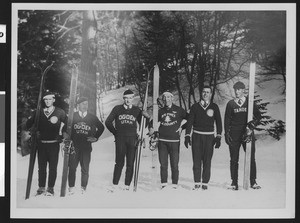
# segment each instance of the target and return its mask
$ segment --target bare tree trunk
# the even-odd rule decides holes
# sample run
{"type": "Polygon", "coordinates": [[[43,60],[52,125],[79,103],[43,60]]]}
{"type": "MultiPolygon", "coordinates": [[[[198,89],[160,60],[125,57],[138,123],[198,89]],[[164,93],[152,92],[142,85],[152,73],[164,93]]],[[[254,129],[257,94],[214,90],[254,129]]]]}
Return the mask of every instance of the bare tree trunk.
{"type": "Polygon", "coordinates": [[[227,66],[225,74],[225,78],[229,77],[228,76],[230,66],[231,60],[233,55],[234,45],[236,41],[238,29],[238,25],[236,25],[236,28],[233,40],[231,46],[230,53],[227,58],[228,58],[227,66]]]}
{"type": "Polygon", "coordinates": [[[184,109],[187,110],[186,103],[183,96],[180,86],[179,79],[178,75],[179,75],[177,71],[176,73],[176,81],[175,81],[179,96],[179,99],[180,107],[182,107],[182,102],[183,100],[184,109]]]}
{"type": "Polygon", "coordinates": [[[197,18],[199,19],[199,20],[197,28],[196,43],[198,50],[199,48],[198,66],[197,65],[198,71],[198,76],[197,74],[198,80],[198,87],[200,98],[201,96],[201,92],[204,84],[205,74],[205,67],[206,57],[204,49],[204,37],[202,28],[203,24],[203,21],[201,16],[197,18]]]}
{"type": "Polygon", "coordinates": [[[186,53],[185,58],[185,63],[184,61],[185,66],[186,74],[189,85],[190,90],[189,88],[188,104],[188,108],[190,108],[192,104],[191,99],[192,97],[194,101],[195,104],[196,100],[194,91],[193,82],[193,75],[195,68],[195,63],[197,59],[198,49],[196,46],[195,50],[191,66],[191,71],[189,71],[188,62],[187,64],[188,59],[188,55],[186,53]]]}
{"type": "Polygon", "coordinates": [[[92,11],[83,11],[82,35],[82,42],[81,65],[81,87],[80,91],[82,96],[85,96],[89,98],[89,112],[96,115],[96,103],[97,99],[96,94],[97,94],[96,89],[96,67],[95,63],[96,57],[96,44],[94,40],[95,36],[95,22],[94,17],[92,11]]]}
{"type": "Polygon", "coordinates": [[[217,84],[217,80],[221,79],[220,78],[220,56],[221,58],[220,51],[220,45],[221,41],[220,37],[221,29],[221,22],[220,17],[218,12],[216,12],[215,16],[214,31],[215,29],[214,38],[214,60],[213,64],[215,72],[215,73],[211,81],[213,83],[211,84],[213,87],[212,96],[211,100],[213,101],[215,94],[217,84]]]}
{"type": "Polygon", "coordinates": [[[124,27],[123,27],[124,43],[125,52],[124,53],[125,58],[123,59],[125,60],[124,64],[123,77],[122,86],[123,88],[126,84],[127,80],[128,59],[128,49],[127,40],[126,31],[124,27]]]}

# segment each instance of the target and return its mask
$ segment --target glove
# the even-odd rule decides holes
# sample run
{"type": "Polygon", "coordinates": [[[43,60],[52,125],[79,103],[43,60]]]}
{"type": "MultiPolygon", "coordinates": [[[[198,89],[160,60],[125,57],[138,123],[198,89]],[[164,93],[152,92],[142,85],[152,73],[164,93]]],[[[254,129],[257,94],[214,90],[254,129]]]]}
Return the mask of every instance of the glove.
{"type": "Polygon", "coordinates": [[[185,139],[184,144],[187,149],[190,144],[191,146],[191,143],[190,136],[185,136],[185,139]]]}
{"type": "Polygon", "coordinates": [[[245,132],[243,136],[243,142],[248,143],[252,141],[253,130],[249,129],[251,128],[246,128],[245,132]]]}
{"type": "Polygon", "coordinates": [[[252,120],[247,123],[247,127],[251,130],[255,130],[253,129],[257,126],[258,122],[257,120],[252,120]]]}
{"type": "Polygon", "coordinates": [[[214,138],[213,143],[213,147],[214,145],[216,149],[220,149],[219,148],[221,145],[221,138],[222,137],[218,136],[214,138]]]}
{"type": "Polygon", "coordinates": [[[229,132],[225,133],[225,141],[227,145],[231,145],[232,143],[232,139],[229,132]]]}

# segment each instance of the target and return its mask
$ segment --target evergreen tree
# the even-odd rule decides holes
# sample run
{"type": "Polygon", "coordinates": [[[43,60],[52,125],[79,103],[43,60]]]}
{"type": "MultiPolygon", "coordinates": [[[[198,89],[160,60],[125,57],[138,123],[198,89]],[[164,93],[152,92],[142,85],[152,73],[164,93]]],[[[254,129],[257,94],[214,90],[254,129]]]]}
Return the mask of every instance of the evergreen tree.
{"type": "Polygon", "coordinates": [[[267,105],[271,103],[269,102],[264,102],[263,99],[260,98],[260,95],[255,95],[255,102],[259,109],[261,113],[262,117],[258,126],[258,127],[254,128],[258,131],[266,131],[269,135],[278,140],[280,140],[280,138],[285,131],[285,122],[281,120],[277,120],[268,115],[267,105]]]}

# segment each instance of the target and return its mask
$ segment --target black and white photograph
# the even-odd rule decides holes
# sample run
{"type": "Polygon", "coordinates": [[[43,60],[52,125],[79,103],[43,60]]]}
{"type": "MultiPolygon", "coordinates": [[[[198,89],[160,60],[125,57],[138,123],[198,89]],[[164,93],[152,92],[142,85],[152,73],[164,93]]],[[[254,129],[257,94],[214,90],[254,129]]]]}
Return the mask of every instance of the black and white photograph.
{"type": "Polygon", "coordinates": [[[0,133],[0,197],[4,197],[5,195],[5,93],[4,91],[0,91],[0,133]]]}
{"type": "Polygon", "coordinates": [[[4,69],[6,65],[6,42],[7,37],[6,36],[6,24],[2,24],[2,16],[0,16],[0,66],[2,69],[0,73],[0,197],[4,197],[5,195],[5,69],[4,69]]]}
{"type": "Polygon", "coordinates": [[[287,3],[257,4],[154,4],[12,3],[11,26],[11,108],[10,213],[11,218],[120,218],[241,219],[272,218],[287,219],[295,217],[295,152],[295,121],[296,45],[296,4],[287,3]]]}

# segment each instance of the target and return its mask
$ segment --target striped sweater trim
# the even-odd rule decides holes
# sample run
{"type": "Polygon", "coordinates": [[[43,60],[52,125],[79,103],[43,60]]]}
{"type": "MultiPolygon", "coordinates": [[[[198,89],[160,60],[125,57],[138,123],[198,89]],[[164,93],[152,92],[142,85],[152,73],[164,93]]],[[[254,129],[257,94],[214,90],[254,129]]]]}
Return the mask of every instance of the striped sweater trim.
{"type": "Polygon", "coordinates": [[[159,138],[159,141],[170,142],[179,142],[181,140],[177,139],[179,140],[173,140],[163,139],[159,138]]]}
{"type": "Polygon", "coordinates": [[[201,131],[193,130],[194,133],[205,135],[214,135],[214,131],[210,132],[205,132],[201,131]]]}

